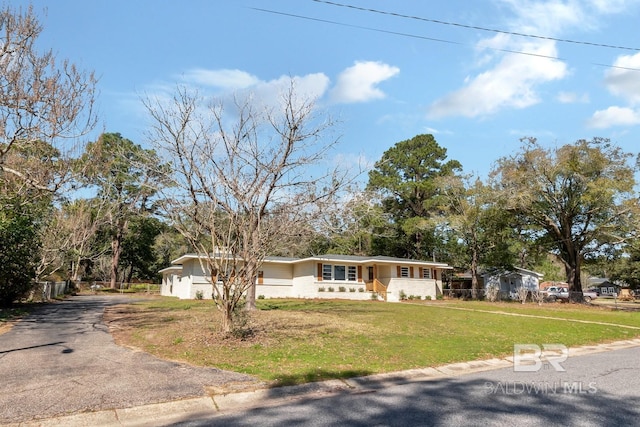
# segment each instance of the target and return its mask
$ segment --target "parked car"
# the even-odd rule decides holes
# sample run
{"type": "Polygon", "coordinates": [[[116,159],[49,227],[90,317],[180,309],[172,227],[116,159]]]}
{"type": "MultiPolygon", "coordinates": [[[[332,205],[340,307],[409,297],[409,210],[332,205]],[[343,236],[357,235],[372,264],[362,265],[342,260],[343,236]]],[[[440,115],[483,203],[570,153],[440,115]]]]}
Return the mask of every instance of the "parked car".
{"type": "MultiPolygon", "coordinates": [[[[565,302],[570,300],[570,293],[568,287],[564,287],[550,286],[545,293],[545,300],[550,302],[559,301],[565,302]]],[[[584,302],[589,302],[598,297],[597,293],[588,291],[582,291],[584,302]]]]}

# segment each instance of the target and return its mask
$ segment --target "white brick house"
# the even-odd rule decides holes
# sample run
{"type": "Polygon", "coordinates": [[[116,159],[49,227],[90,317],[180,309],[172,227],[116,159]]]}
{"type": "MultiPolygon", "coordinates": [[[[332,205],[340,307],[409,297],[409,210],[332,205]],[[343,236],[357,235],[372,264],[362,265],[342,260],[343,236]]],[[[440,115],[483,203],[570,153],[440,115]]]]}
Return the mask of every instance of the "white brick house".
{"type": "MultiPolygon", "coordinates": [[[[442,284],[443,272],[451,269],[448,264],[407,259],[380,256],[370,257],[339,255],[324,255],[302,258],[266,257],[256,279],[256,295],[266,298],[314,298],[371,299],[372,293],[376,293],[382,299],[389,301],[399,301],[401,293],[433,299],[442,294],[442,284]]],[[[212,298],[212,287],[210,275],[202,269],[198,254],[187,254],[173,261],[171,266],[160,271],[163,275],[161,295],[177,297],[183,299],[194,299],[200,291],[204,298],[212,298]]]]}

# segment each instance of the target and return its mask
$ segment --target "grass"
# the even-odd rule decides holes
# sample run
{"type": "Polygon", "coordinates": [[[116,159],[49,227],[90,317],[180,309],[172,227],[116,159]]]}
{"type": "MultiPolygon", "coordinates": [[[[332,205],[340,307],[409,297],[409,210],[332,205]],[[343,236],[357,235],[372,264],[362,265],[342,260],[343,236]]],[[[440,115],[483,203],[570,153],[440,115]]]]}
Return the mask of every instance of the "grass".
{"type": "Polygon", "coordinates": [[[254,334],[246,340],[227,338],[218,330],[219,316],[211,301],[183,301],[172,299],[158,299],[153,301],[112,308],[106,315],[118,343],[142,349],[163,358],[251,374],[276,385],[288,385],[333,378],[341,378],[503,356],[513,354],[513,343],[556,343],[572,346],[640,337],[640,312],[625,312],[568,304],[548,304],[544,305],[474,302],[426,302],[414,304],[396,304],[371,301],[295,300],[258,300],[258,311],[252,315],[250,325],[254,334]],[[613,325],[571,322],[566,319],[608,323],[613,325]]]}
{"type": "Polygon", "coordinates": [[[19,319],[28,313],[33,306],[32,304],[23,304],[25,305],[17,306],[0,308],[0,334],[4,333],[11,329],[12,322],[19,319]]]}

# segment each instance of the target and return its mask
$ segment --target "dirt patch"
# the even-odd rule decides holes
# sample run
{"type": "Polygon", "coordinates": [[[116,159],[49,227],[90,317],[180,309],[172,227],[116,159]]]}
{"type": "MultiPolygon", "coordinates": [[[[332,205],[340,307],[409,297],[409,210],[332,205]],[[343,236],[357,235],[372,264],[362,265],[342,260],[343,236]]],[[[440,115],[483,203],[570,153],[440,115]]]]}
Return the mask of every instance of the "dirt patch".
{"type": "Polygon", "coordinates": [[[6,333],[12,329],[13,325],[13,323],[9,322],[4,322],[0,323],[0,335],[6,333]]]}
{"type": "Polygon", "coordinates": [[[259,345],[267,347],[285,337],[292,339],[307,339],[311,336],[342,333],[363,327],[360,323],[346,321],[342,316],[325,313],[309,312],[302,316],[297,312],[279,310],[255,311],[250,314],[246,327],[248,333],[240,337],[229,336],[220,330],[220,312],[211,306],[206,307],[200,306],[186,310],[175,310],[157,309],[132,305],[121,305],[107,308],[104,314],[104,320],[116,342],[120,345],[147,351],[153,348],[157,351],[163,347],[169,347],[184,343],[207,347],[218,347],[239,348],[259,345]]]}

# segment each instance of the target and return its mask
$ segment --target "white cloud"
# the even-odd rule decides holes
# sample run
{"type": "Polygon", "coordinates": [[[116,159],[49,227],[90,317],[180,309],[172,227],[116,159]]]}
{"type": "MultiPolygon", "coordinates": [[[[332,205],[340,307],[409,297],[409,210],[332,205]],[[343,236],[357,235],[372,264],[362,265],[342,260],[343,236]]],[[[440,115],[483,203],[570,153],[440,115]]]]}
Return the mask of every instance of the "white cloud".
{"type": "Polygon", "coordinates": [[[514,12],[515,17],[510,20],[511,27],[521,33],[529,33],[550,36],[557,34],[568,26],[581,27],[590,27],[594,25],[595,21],[580,1],[571,0],[567,1],[557,0],[542,1],[532,0],[501,0],[514,12]]]}
{"type": "MultiPolygon", "coordinates": [[[[539,86],[565,78],[569,73],[567,66],[559,60],[553,59],[558,56],[556,41],[542,38],[529,38],[502,33],[478,41],[476,67],[485,70],[466,78],[463,87],[436,100],[430,107],[428,116],[436,118],[451,116],[480,117],[494,114],[504,109],[525,108],[540,102],[539,86]],[[538,57],[504,52],[523,52],[542,56],[538,57]]],[[[622,12],[631,6],[640,4],[639,0],[495,0],[513,14],[505,22],[505,27],[514,32],[559,38],[569,30],[590,31],[600,27],[603,15],[622,12]]],[[[625,94],[636,102],[640,102],[640,81],[631,82],[630,76],[612,72],[610,80],[611,88],[625,94]]],[[[561,102],[589,102],[588,96],[564,93],[556,98],[561,102]]]]}
{"type": "Polygon", "coordinates": [[[391,66],[380,62],[368,61],[357,61],[353,66],[348,68],[341,73],[338,77],[336,85],[331,92],[331,97],[334,102],[343,103],[364,102],[376,99],[384,98],[385,94],[376,86],[380,83],[398,74],[400,70],[396,67],[391,66]]]}
{"type": "Polygon", "coordinates": [[[589,95],[586,93],[580,94],[573,92],[562,91],[557,94],[556,99],[559,102],[564,104],[583,103],[589,103],[589,95]]]}
{"type": "Polygon", "coordinates": [[[640,105],[640,80],[639,76],[640,64],[640,53],[632,55],[624,55],[617,58],[612,66],[620,68],[612,68],[607,71],[605,75],[605,83],[609,91],[613,94],[621,97],[633,105],[640,105]]]}
{"type": "Polygon", "coordinates": [[[561,61],[535,55],[556,56],[555,43],[548,41],[522,44],[524,50],[534,55],[505,55],[493,68],[467,80],[467,84],[462,88],[434,102],[429,109],[428,116],[436,118],[450,116],[481,117],[493,114],[505,108],[526,108],[541,101],[534,89],[538,85],[565,77],[568,73],[566,65],[561,61]]]}
{"type": "Polygon", "coordinates": [[[632,126],[640,124],[640,110],[634,110],[630,108],[612,106],[604,110],[596,111],[587,123],[590,128],[602,129],[617,126],[632,126]]]}
{"type": "Polygon", "coordinates": [[[268,81],[262,81],[251,87],[247,88],[246,92],[250,93],[256,98],[267,104],[274,103],[282,99],[283,93],[288,90],[292,80],[294,85],[296,99],[308,101],[321,98],[327,91],[331,80],[324,73],[315,73],[302,76],[282,76],[276,79],[268,81]]]}
{"type": "Polygon", "coordinates": [[[190,84],[201,86],[217,87],[226,90],[234,90],[243,89],[254,85],[260,82],[258,78],[246,72],[239,70],[224,69],[216,70],[209,70],[200,68],[197,68],[186,71],[182,79],[190,84]]]}
{"type": "Polygon", "coordinates": [[[609,14],[621,12],[633,5],[637,5],[639,1],[635,0],[590,0],[589,3],[591,3],[596,10],[601,13],[609,13],[609,14]]]}

